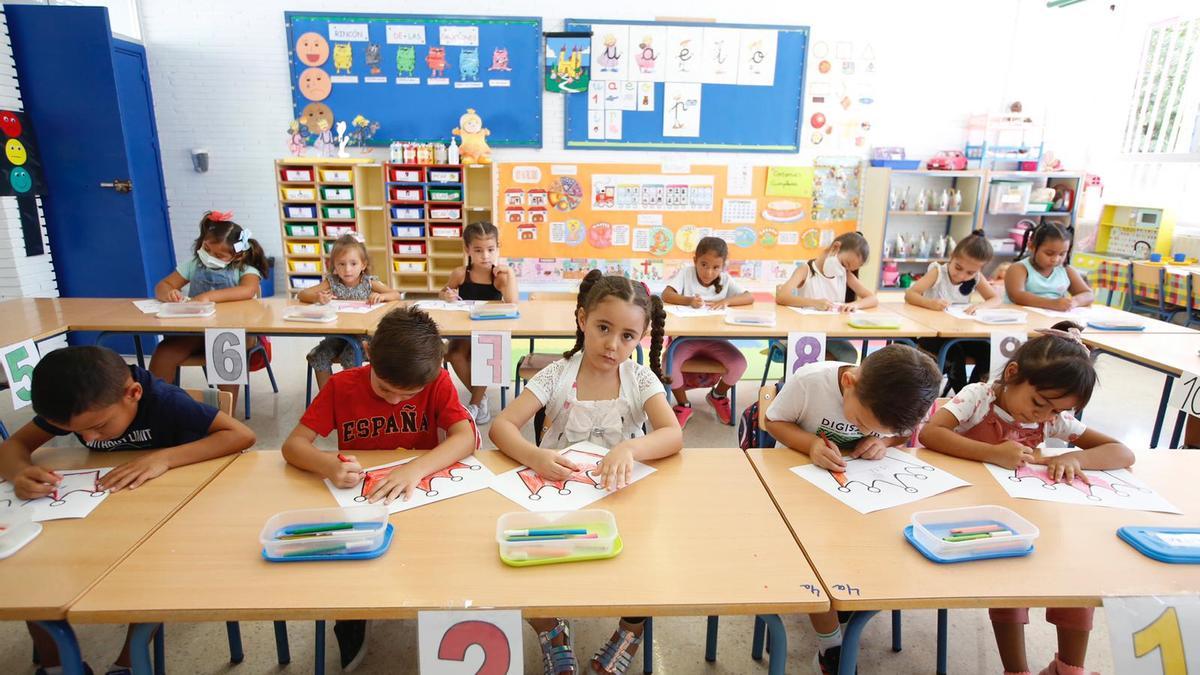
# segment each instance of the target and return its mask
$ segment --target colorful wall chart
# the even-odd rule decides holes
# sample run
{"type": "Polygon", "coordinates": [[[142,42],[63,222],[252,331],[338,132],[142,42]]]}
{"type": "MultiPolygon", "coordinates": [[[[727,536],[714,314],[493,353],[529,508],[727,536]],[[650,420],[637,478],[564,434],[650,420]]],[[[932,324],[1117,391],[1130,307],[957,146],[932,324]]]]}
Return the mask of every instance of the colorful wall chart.
{"type": "Polygon", "coordinates": [[[492,146],[541,146],[542,37],[540,17],[405,16],[397,14],[336,14],[285,12],[294,114],[313,136],[343,120],[349,125],[358,115],[380,125],[369,145],[386,146],[394,140],[446,142],[467,107],[475,109],[491,133],[487,140],[492,146]]]}
{"type": "Polygon", "coordinates": [[[780,282],[791,273],[792,261],[812,259],[838,235],[856,228],[860,171],[857,164],[777,167],[743,165],[580,164],[535,162],[498,164],[497,211],[503,252],[523,279],[550,281],[580,277],[594,266],[649,282],[669,278],[678,266],[690,260],[701,237],[723,237],[730,245],[730,273],[744,278],[780,282]]]}
{"type": "Polygon", "coordinates": [[[602,20],[566,19],[566,31],[592,31],[590,46],[582,55],[591,68],[588,97],[570,97],[565,104],[565,148],[592,149],[797,152],[809,34],[809,27],[768,25],[673,22],[634,23],[602,20]]]}
{"type": "Polygon", "coordinates": [[[877,108],[876,98],[877,56],[872,44],[850,40],[815,40],[811,46],[804,106],[805,112],[801,127],[801,140],[807,146],[825,152],[855,153],[861,155],[867,152],[874,113],[877,108]]]}

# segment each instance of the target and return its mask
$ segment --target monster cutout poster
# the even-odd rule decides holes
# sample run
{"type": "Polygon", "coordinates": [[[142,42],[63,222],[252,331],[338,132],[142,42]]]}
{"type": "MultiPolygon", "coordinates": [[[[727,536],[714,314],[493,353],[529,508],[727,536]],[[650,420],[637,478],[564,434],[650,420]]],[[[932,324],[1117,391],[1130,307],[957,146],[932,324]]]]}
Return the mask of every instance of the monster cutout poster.
{"type": "Polygon", "coordinates": [[[363,118],[379,124],[377,132],[365,143],[385,147],[393,141],[447,142],[463,110],[473,107],[488,124],[491,146],[541,146],[541,19],[536,17],[491,17],[366,14],[326,14],[289,12],[285,14],[295,121],[301,138],[322,148],[331,142],[337,123],[363,118]]]}

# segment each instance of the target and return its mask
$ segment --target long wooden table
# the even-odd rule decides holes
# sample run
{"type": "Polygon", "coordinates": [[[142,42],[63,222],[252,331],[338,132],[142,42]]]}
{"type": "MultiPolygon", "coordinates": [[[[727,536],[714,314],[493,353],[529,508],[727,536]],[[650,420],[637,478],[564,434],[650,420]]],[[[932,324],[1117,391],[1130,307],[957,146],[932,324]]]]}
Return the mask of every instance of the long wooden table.
{"type": "MultiPolygon", "coordinates": [[[[396,533],[390,550],[379,559],[352,563],[269,564],[259,556],[258,532],[271,514],[290,509],[336,505],[321,479],[285,464],[279,452],[251,452],[243,455],[69,610],[72,623],[137,623],[151,626],[164,621],[380,619],[414,617],[419,610],[476,607],[520,608],[526,617],[767,614],[773,640],[787,640],[776,613],[821,612],[830,606],[814,574],[742,452],[736,449],[691,449],[654,463],[657,473],[595,504],[616,514],[625,550],[613,560],[513,569],[499,561],[495,536],[496,517],[520,507],[488,489],[391,516],[396,533]]],[[[516,466],[497,451],[482,451],[479,459],[498,473],[516,466]]],[[[359,458],[375,465],[412,454],[380,451],[359,458]]],[[[782,674],[783,647],[771,669],[782,674]]],[[[147,664],[144,648],[137,650],[140,665],[147,664]]]]}
{"type": "MultiPolygon", "coordinates": [[[[1049,316],[1018,305],[1006,304],[998,308],[1021,310],[1027,315],[1025,324],[1007,324],[1001,325],[985,324],[975,320],[958,318],[944,311],[932,310],[905,303],[881,303],[880,308],[891,311],[934,329],[940,338],[974,338],[987,339],[995,330],[1025,330],[1032,331],[1051,327],[1063,319],[1049,316]]],[[[1198,335],[1200,331],[1183,326],[1112,308],[1114,311],[1140,322],[1145,326],[1145,330],[1134,333],[1118,332],[1122,335],[1133,334],[1143,335],[1158,334],[1173,334],[1198,335]]],[[[1104,331],[1085,326],[1083,332],[1085,336],[1098,335],[1112,335],[1117,331],[1104,331]]]]}
{"type": "Polygon", "coordinates": [[[79,298],[20,298],[0,301],[0,347],[30,339],[38,341],[70,331],[70,322],[72,318],[90,315],[94,310],[91,299],[79,298]]]}
{"type": "Polygon", "coordinates": [[[840,672],[854,673],[860,635],[866,623],[880,610],[913,609],[1100,606],[1105,595],[1193,595],[1200,586],[1200,567],[1160,563],[1140,554],[1115,536],[1116,529],[1125,525],[1194,525],[1200,514],[1200,493],[1182,478],[1200,473],[1200,453],[1162,450],[1139,452],[1133,472],[1185,513],[1181,515],[1062,504],[1010,498],[982,464],[917,449],[919,459],[949,472],[973,484],[917,502],[864,515],[838,503],[788,469],[809,462],[807,456],[788,449],[755,449],[747,454],[828,592],[835,610],[855,612],[845,632],[840,672]],[[902,539],[913,512],[978,505],[995,504],[1010,508],[1039,527],[1040,533],[1031,556],[947,565],[930,562],[902,539]]]}
{"type": "MultiPolygon", "coordinates": [[[[64,666],[75,667],[67,673],[82,673],[78,644],[66,620],[68,608],[222,470],[233,462],[235,457],[229,456],[171,470],[136,489],[112,494],[85,519],[67,519],[44,522],[41,535],[10,558],[0,562],[0,620],[35,621],[47,628],[58,643],[64,666]]],[[[90,453],[81,448],[43,448],[35,452],[37,464],[56,469],[72,469],[114,466],[139,456],[138,452],[90,453]]]]}

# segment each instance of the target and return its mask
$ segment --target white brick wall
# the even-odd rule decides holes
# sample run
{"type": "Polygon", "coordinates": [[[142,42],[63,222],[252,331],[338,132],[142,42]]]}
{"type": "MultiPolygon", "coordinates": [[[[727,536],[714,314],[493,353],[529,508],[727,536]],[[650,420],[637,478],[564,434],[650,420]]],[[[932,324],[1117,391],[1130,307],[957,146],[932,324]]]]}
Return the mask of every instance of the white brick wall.
{"type": "MultiPolygon", "coordinates": [[[[0,202],[0,299],[19,297],[55,297],[59,295],[39,200],[39,220],[42,224],[41,234],[47,254],[30,257],[25,254],[24,239],[15,197],[1,197],[0,202]]],[[[2,9],[0,9],[0,87],[0,109],[23,110],[7,29],[2,9]]]]}
{"type": "MultiPolygon", "coordinates": [[[[755,1],[733,5],[715,0],[659,0],[652,7],[641,0],[613,0],[594,7],[544,0],[483,1],[453,0],[341,0],[335,4],[310,0],[212,0],[202,3],[179,0],[142,0],[141,23],[149,57],[176,253],[185,258],[200,214],[212,208],[233,210],[272,254],[279,253],[280,243],[271,161],[287,154],[285,129],[292,116],[283,10],[530,15],[542,16],[545,30],[559,30],[566,15],[638,19],[668,16],[712,17],[720,21],[811,25],[813,40],[871,42],[879,61],[872,143],[903,146],[916,158],[963,145],[963,122],[969,113],[996,110],[1011,100],[1022,99],[1026,111],[1047,122],[1051,148],[1072,167],[1085,167],[1113,156],[1144,23],[1186,3],[1121,3],[1120,12],[1109,12],[1107,2],[1088,3],[1061,10],[1047,10],[1044,0],[995,0],[985,4],[946,0],[906,3],[857,0],[823,3],[755,1]],[[192,171],[189,150],[200,146],[211,152],[210,172],[200,175],[192,171]]],[[[663,153],[562,150],[562,102],[558,95],[544,95],[544,148],[500,150],[495,156],[501,161],[538,157],[549,160],[602,161],[661,160],[663,153]]],[[[766,161],[778,163],[808,161],[811,152],[800,156],[687,153],[689,162],[766,161]]]]}

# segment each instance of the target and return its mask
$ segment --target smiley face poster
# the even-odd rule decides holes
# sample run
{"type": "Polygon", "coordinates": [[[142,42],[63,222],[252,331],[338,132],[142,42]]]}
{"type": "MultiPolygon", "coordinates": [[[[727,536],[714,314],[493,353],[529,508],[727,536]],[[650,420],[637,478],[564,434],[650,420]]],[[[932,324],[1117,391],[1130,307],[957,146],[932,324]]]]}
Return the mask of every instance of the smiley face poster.
{"type": "Polygon", "coordinates": [[[35,140],[27,120],[22,113],[0,110],[0,141],[3,145],[3,151],[0,155],[0,196],[30,196],[44,193],[44,186],[40,158],[35,140]]]}

